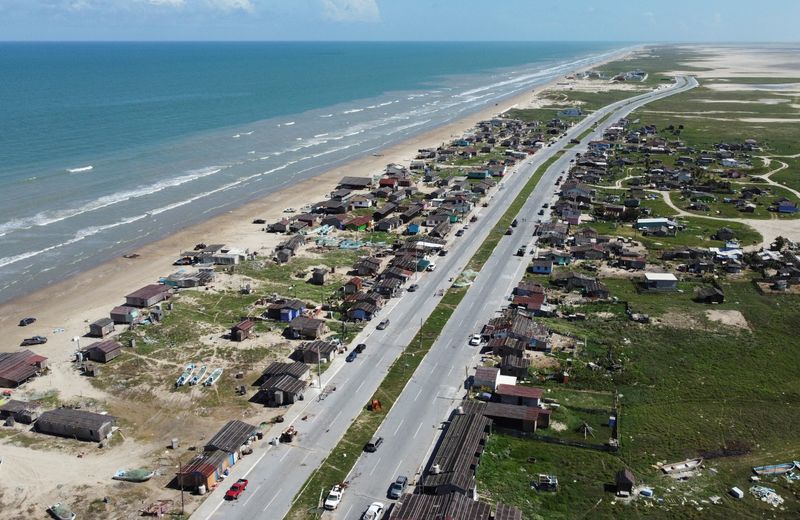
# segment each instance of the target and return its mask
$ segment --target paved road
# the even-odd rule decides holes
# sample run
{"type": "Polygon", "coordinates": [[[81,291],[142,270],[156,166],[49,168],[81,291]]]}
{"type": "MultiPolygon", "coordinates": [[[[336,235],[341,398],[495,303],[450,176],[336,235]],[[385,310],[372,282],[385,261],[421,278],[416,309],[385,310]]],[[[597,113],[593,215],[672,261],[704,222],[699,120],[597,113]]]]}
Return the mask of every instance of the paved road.
{"type": "MultiPolygon", "coordinates": [[[[567,137],[523,162],[502,182],[487,208],[479,208],[480,221],[449,247],[449,256],[436,258],[437,270],[419,275],[419,290],[392,301],[353,341],[369,345],[353,364],[337,358],[323,377],[323,386],[337,387],[320,401],[318,388],[307,392],[306,400],[286,411],[286,422],[266,433],[267,440],[292,423],[301,433],[292,444],[273,447],[264,442],[248,457],[234,467],[230,479],[247,478],[251,481],[247,491],[239,501],[225,502],[223,498],[226,485],[219,486],[192,515],[192,519],[275,519],[284,517],[305,482],[339,440],[379,385],[391,364],[409,343],[439,301],[434,292],[449,285],[449,280],[461,271],[537,167],[565,146],[569,138],[577,136],[614,108],[627,103],[621,102],[597,112],[571,129],[567,137]],[[384,331],[375,330],[376,323],[388,315],[392,324],[384,331]]],[[[479,322],[495,309],[525,266],[522,259],[509,260],[506,249],[516,250],[519,244],[532,240],[532,221],[522,225],[512,237],[501,242],[501,247],[489,261],[420,367],[381,427],[381,433],[387,440],[379,452],[361,457],[353,474],[354,491],[348,491],[339,516],[360,515],[374,496],[382,497],[397,472],[413,474],[434,437],[437,426],[457,397],[475,349],[465,348],[467,335],[479,328],[479,322]]],[[[547,174],[546,189],[538,188],[531,198],[538,201],[534,206],[537,210],[547,193],[552,194],[553,175],[547,174]]],[[[676,88],[647,94],[647,99],[675,92],[676,88]]],[[[549,171],[568,160],[562,158],[549,171]]],[[[560,166],[558,172],[566,168],[568,163],[560,166]]]]}
{"type": "MultiPolygon", "coordinates": [[[[351,519],[358,518],[372,501],[392,502],[386,497],[390,483],[400,474],[408,476],[411,482],[415,482],[440,431],[441,424],[465,394],[464,381],[476,364],[480,348],[467,345],[468,335],[475,332],[507,302],[507,297],[522,277],[532,256],[520,257],[514,255],[520,246],[534,244],[533,230],[538,219],[547,219],[549,211],[543,216],[537,215],[544,202],[552,202],[556,191],[555,181],[568,167],[576,152],[585,152],[586,146],[579,146],[568,151],[549,168],[521,210],[514,234],[503,238],[450,319],[408,386],[390,411],[378,432],[386,441],[376,453],[363,453],[349,477],[349,487],[338,510],[328,515],[332,518],[351,519]]],[[[568,138],[579,135],[594,122],[613,110],[613,115],[583,142],[600,139],[605,129],[646,102],[696,86],[693,77],[687,80],[680,78],[673,89],[660,91],[637,100],[593,114],[581,127],[570,130],[568,138]]],[[[525,181],[536,168],[534,162],[523,168],[516,181],[525,181]]],[[[511,182],[508,191],[513,192],[517,186],[511,182]]]]}

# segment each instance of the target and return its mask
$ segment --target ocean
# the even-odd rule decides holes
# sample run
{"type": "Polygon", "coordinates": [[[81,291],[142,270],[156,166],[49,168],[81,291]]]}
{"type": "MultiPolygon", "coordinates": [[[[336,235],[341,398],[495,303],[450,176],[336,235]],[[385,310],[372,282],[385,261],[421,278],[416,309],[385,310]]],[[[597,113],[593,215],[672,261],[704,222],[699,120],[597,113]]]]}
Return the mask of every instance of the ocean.
{"type": "Polygon", "coordinates": [[[620,50],[624,45],[606,43],[0,43],[0,303],[80,272],[125,252],[335,166],[466,115],[620,50]]]}

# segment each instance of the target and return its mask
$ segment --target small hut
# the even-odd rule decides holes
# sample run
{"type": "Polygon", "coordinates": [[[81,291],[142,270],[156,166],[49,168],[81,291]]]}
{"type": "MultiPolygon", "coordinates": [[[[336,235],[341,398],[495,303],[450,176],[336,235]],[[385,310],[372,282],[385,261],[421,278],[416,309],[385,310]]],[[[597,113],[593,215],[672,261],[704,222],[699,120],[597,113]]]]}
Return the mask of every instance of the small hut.
{"type": "Polygon", "coordinates": [[[627,468],[617,472],[615,481],[617,493],[620,496],[627,496],[631,494],[635,485],[635,478],[632,472],[627,468]]]}

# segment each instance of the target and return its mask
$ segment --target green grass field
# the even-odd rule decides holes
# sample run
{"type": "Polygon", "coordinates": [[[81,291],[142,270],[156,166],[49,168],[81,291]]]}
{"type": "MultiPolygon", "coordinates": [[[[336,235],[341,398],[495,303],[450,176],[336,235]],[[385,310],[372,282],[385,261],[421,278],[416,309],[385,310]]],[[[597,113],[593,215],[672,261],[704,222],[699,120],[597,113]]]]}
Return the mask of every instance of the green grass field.
{"type": "MultiPolygon", "coordinates": [[[[628,300],[635,309],[665,320],[662,324],[638,325],[619,317],[563,323],[570,332],[588,337],[588,350],[572,365],[570,388],[617,388],[621,395],[621,449],[618,456],[493,435],[479,469],[479,488],[492,499],[508,501],[524,509],[526,518],[793,518],[800,513],[797,491],[784,478],[767,481],[786,499],[785,510],[774,510],[748,494],[742,502],[724,498],[721,506],[705,505],[702,512],[693,504],[714,495],[724,497],[733,484],[747,491],[751,466],[796,460],[800,454],[796,432],[800,426],[800,393],[797,386],[796,366],[800,359],[800,347],[791,328],[779,325],[800,320],[800,296],[761,296],[749,282],[723,283],[727,302],[710,307],[691,301],[691,285],[682,285],[683,293],[665,295],[637,293],[628,280],[606,280],[613,295],[628,300]],[[629,466],[642,483],[652,486],[661,502],[640,500],[629,506],[611,505],[612,494],[603,492],[602,483],[612,481],[615,470],[629,466]],[[652,466],[658,461],[675,461],[704,455],[708,457],[702,476],[680,484],[668,479],[652,466]],[[536,494],[524,485],[533,473],[553,471],[563,484],[558,496],[536,494]],[[601,363],[609,348],[625,367],[608,378],[580,366],[589,360],[601,363]],[[739,311],[747,321],[748,330],[707,319],[707,311],[739,311]],[[719,457],[726,450],[738,450],[739,455],[719,457]],[[536,457],[536,465],[527,464],[528,457],[536,457]]],[[[558,327],[554,319],[547,323],[558,327]]]]}

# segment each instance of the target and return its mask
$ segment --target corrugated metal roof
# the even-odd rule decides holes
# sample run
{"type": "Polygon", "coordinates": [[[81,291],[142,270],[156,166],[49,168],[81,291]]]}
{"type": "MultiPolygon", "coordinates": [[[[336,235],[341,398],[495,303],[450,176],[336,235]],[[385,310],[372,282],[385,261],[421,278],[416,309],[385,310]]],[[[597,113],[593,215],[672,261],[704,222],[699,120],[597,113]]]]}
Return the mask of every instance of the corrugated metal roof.
{"type": "Polygon", "coordinates": [[[254,435],[258,428],[242,421],[232,420],[222,427],[218,432],[205,446],[207,451],[219,450],[232,453],[238,450],[250,437],[254,435]]]}

